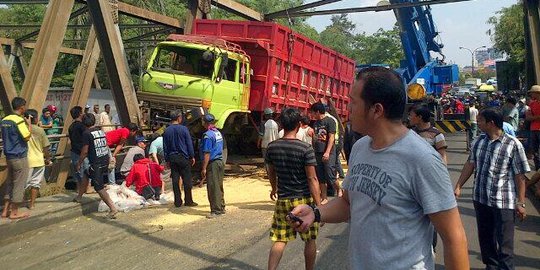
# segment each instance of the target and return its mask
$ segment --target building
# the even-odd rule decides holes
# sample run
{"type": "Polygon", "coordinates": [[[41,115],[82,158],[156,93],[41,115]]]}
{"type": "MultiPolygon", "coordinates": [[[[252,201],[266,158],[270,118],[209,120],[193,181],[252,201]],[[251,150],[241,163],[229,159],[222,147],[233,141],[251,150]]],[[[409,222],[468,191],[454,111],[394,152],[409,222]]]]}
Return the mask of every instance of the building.
{"type": "Polygon", "coordinates": [[[476,61],[475,65],[482,66],[484,66],[484,63],[487,63],[488,66],[494,66],[494,61],[494,60],[498,60],[503,58],[504,57],[503,53],[496,51],[495,48],[487,48],[483,49],[480,49],[475,52],[475,61],[476,61]]]}

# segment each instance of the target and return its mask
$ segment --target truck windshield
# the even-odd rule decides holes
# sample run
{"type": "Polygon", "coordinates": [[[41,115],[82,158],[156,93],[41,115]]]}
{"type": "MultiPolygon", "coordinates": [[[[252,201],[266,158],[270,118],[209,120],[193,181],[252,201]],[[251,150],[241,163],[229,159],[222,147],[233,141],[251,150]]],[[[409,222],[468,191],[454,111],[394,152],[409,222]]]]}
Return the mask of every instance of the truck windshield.
{"type": "Polygon", "coordinates": [[[214,67],[214,60],[208,61],[204,60],[202,56],[205,50],[194,49],[170,45],[160,46],[156,57],[151,68],[158,71],[190,75],[199,77],[210,78],[212,75],[214,67]]]}

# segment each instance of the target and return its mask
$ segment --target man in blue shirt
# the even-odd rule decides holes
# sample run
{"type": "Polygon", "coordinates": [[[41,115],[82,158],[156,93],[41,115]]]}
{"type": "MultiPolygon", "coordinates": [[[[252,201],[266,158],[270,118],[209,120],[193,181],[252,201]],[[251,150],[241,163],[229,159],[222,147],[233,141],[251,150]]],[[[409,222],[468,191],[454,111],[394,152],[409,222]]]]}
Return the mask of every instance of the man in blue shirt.
{"type": "Polygon", "coordinates": [[[218,217],[225,213],[225,207],[223,183],[224,173],[224,164],[222,156],[223,152],[223,143],[224,143],[222,135],[215,126],[215,117],[211,114],[206,114],[203,118],[203,125],[208,130],[204,133],[201,144],[201,152],[203,156],[201,174],[201,180],[198,186],[202,188],[205,178],[207,182],[207,186],[208,198],[210,203],[211,213],[207,218],[213,218],[218,217]]]}
{"type": "Polygon", "coordinates": [[[182,119],[182,114],[181,110],[175,110],[171,112],[171,125],[167,127],[163,135],[163,143],[164,157],[171,169],[171,177],[174,195],[174,203],[176,207],[181,207],[183,203],[181,197],[181,192],[179,184],[180,178],[182,176],[185,195],[185,206],[196,206],[199,205],[192,200],[192,181],[191,168],[195,163],[193,144],[189,130],[185,126],[181,125],[182,119]]]}
{"type": "Polygon", "coordinates": [[[2,119],[1,124],[1,128],[3,143],[3,148],[6,159],[8,173],[4,187],[4,208],[2,212],[2,217],[8,217],[12,219],[28,218],[29,213],[19,213],[18,208],[23,202],[26,182],[28,177],[29,171],[28,159],[27,158],[28,146],[27,142],[31,139],[31,126],[30,121],[31,117],[24,119],[22,116],[26,110],[26,102],[23,98],[15,97],[11,103],[14,114],[9,115],[2,119]]]}

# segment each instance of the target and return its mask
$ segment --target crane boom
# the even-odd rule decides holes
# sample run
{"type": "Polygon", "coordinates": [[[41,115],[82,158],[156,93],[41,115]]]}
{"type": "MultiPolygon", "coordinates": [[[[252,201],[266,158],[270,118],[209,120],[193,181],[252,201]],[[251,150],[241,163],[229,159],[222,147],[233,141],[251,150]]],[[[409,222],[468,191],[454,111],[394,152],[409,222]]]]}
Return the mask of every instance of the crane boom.
{"type": "MultiPolygon", "coordinates": [[[[405,58],[401,62],[400,66],[397,70],[403,77],[409,86],[408,93],[410,99],[419,99],[428,94],[439,94],[442,92],[444,85],[452,84],[458,81],[459,73],[457,65],[448,65],[444,63],[444,56],[442,53],[443,44],[437,42],[438,32],[433,21],[430,6],[414,6],[405,8],[393,9],[400,29],[400,36],[405,58]],[[432,53],[441,55],[442,59],[433,58],[432,53]]],[[[418,0],[390,0],[391,4],[422,2],[418,0]]]]}

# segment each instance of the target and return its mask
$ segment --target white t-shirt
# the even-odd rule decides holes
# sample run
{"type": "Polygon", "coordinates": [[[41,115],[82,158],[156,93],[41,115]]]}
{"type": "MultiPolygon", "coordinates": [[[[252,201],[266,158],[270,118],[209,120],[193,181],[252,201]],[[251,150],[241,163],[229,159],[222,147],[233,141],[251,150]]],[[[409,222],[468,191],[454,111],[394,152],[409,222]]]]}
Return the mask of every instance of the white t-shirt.
{"type": "Polygon", "coordinates": [[[272,119],[268,119],[270,120],[267,120],[264,126],[264,134],[262,139],[261,148],[268,148],[268,144],[278,139],[279,137],[279,127],[277,123],[272,119]]]}
{"type": "Polygon", "coordinates": [[[477,123],[477,117],[479,113],[477,109],[472,107],[470,109],[469,107],[470,118],[470,122],[473,123],[477,123]]]}
{"type": "Polygon", "coordinates": [[[366,135],[354,144],[349,161],[349,169],[342,186],[348,193],[350,205],[349,255],[352,270],[366,269],[370,270],[431,269],[435,267],[431,249],[433,234],[433,227],[427,215],[451,209],[457,206],[448,171],[439,154],[422,138],[410,129],[406,135],[386,148],[375,150],[371,148],[372,139],[366,135]]]}
{"type": "Polygon", "coordinates": [[[312,136],[309,135],[308,132],[310,128],[309,126],[304,127],[306,128],[300,127],[297,133],[296,138],[311,145],[312,145],[313,140],[312,136]]]}
{"type": "Polygon", "coordinates": [[[102,127],[102,130],[106,133],[110,131],[115,130],[115,127],[109,125],[112,125],[111,119],[108,113],[104,111],[99,114],[100,120],[100,125],[104,126],[107,125],[106,127],[102,127]]]}

